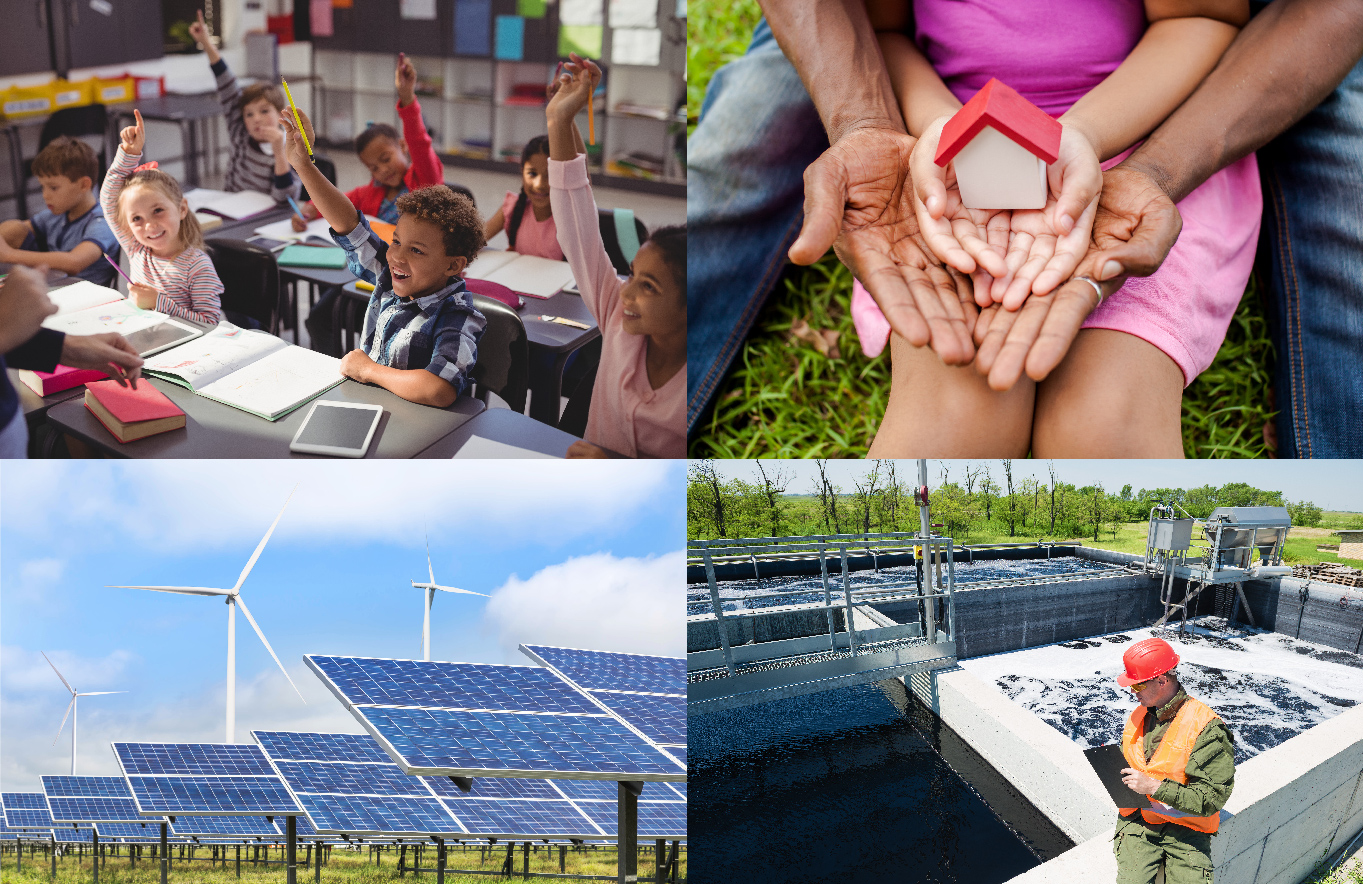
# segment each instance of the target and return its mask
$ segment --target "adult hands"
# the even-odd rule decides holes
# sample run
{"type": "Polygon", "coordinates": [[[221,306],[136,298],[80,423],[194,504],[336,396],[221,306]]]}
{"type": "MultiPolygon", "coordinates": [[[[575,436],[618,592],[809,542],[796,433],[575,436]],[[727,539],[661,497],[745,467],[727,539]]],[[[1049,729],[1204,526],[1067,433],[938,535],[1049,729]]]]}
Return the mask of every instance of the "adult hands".
{"type": "Polygon", "coordinates": [[[916,139],[896,129],[869,127],[849,130],[805,171],[805,216],[801,232],[788,253],[794,263],[808,265],[822,257],[831,246],[875,299],[894,331],[916,346],[930,345],[946,364],[965,364],[975,355],[971,332],[976,315],[967,283],[944,270],[922,239],[912,205],[912,184],[907,170],[916,139]]]}
{"type": "Polygon", "coordinates": [[[130,384],[135,390],[143,361],[128,341],[118,334],[113,332],[93,335],[67,335],[64,339],[60,362],[65,365],[102,371],[123,386],[130,384]]]}
{"type": "Polygon", "coordinates": [[[34,269],[15,265],[0,287],[0,353],[6,352],[30,340],[39,330],[44,319],[57,311],[56,305],[47,297],[46,268],[34,269]]]}
{"type": "Polygon", "coordinates": [[[145,142],[145,130],[143,121],[138,110],[134,109],[136,125],[123,128],[120,133],[121,147],[124,153],[129,156],[138,156],[142,154],[145,142]]]}
{"type": "MultiPolygon", "coordinates": [[[[1151,276],[1163,262],[1181,230],[1181,218],[1176,207],[1148,172],[1137,165],[1124,163],[1104,173],[1102,190],[1096,208],[1089,248],[1076,269],[1077,275],[1091,278],[1099,283],[1104,299],[1119,289],[1129,276],[1151,276]]],[[[1089,283],[1076,278],[1046,295],[1032,295],[1017,313],[995,306],[983,312],[974,332],[980,349],[976,359],[977,370],[987,375],[990,387],[999,391],[1010,389],[1024,373],[1037,382],[1045,378],[1064,357],[1085,319],[1099,304],[1098,294],[1089,283]]]]}
{"type": "Polygon", "coordinates": [[[1125,768],[1121,770],[1123,782],[1131,789],[1139,794],[1152,795],[1163,782],[1133,768],[1125,768]]]}

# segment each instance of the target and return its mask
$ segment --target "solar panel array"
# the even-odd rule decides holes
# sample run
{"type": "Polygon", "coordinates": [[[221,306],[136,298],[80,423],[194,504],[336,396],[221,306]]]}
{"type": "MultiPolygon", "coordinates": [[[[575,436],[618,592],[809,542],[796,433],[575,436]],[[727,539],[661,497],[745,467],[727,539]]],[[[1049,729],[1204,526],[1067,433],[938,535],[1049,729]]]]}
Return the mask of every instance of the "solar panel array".
{"type": "MultiPolygon", "coordinates": [[[[613,838],[616,834],[616,786],[615,782],[496,778],[474,779],[472,791],[465,793],[446,777],[405,776],[372,736],[364,735],[332,735],[257,731],[252,733],[319,831],[369,836],[442,835],[485,838],[613,838]]],[[[640,804],[640,836],[685,838],[685,798],[666,783],[650,783],[640,804]]]]}
{"type": "Polygon", "coordinates": [[[473,664],[305,655],[305,661],[376,739],[404,773],[416,775],[664,781],[685,779],[685,769],[656,746],[556,676],[540,667],[473,664]]]}
{"type": "Polygon", "coordinates": [[[0,802],[3,806],[5,823],[8,828],[29,835],[39,832],[45,833],[53,830],[53,823],[44,793],[17,793],[12,792],[0,794],[0,802]]]}
{"type": "Polygon", "coordinates": [[[678,658],[529,645],[522,645],[521,651],[622,719],[654,743],[669,750],[686,747],[686,681],[685,660],[678,658]]]}
{"type": "Polygon", "coordinates": [[[57,823],[136,822],[145,820],[138,810],[127,780],[121,777],[42,776],[42,781],[52,818],[57,823]]]}
{"type": "Polygon", "coordinates": [[[201,815],[233,816],[298,814],[302,812],[258,746],[247,744],[114,743],[113,747],[140,813],[183,817],[201,815]]]}

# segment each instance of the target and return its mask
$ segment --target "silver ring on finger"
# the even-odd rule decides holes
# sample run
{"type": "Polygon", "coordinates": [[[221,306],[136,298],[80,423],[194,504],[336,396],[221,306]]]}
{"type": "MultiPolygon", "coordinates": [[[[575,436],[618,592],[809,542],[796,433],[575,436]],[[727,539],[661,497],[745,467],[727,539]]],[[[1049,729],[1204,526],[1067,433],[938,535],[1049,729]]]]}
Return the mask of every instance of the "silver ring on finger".
{"type": "Polygon", "coordinates": [[[1089,283],[1095,290],[1098,299],[1095,305],[1094,310],[1101,306],[1105,299],[1105,295],[1101,284],[1097,281],[1087,276],[1074,276],[1071,281],[1081,281],[1089,283]]]}

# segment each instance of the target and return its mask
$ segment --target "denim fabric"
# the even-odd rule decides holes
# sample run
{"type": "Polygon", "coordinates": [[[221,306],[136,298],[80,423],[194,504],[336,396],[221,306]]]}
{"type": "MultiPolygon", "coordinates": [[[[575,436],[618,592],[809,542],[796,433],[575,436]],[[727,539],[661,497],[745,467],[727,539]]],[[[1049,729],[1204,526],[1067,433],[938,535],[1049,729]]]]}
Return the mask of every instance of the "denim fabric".
{"type": "Polygon", "coordinates": [[[757,27],[747,53],[715,73],[702,106],[700,122],[688,142],[687,224],[689,241],[687,277],[688,329],[687,376],[688,391],[687,424],[691,435],[786,263],[786,252],[797,235],[803,219],[803,172],[828,146],[826,135],[807,91],[763,20],[757,27]]]}
{"type": "Polygon", "coordinates": [[[1258,153],[1263,186],[1265,214],[1259,254],[1271,292],[1274,311],[1273,334],[1277,357],[1275,381],[1279,457],[1363,457],[1363,62],[1359,63],[1326,100],[1258,153]]]}

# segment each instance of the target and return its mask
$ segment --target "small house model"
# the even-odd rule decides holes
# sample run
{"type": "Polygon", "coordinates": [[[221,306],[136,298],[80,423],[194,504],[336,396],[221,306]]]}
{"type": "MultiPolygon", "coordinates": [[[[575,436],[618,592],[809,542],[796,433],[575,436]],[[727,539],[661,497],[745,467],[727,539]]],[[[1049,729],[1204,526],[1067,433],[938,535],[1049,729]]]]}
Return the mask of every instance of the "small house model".
{"type": "Polygon", "coordinates": [[[1057,160],[1063,125],[998,79],[991,80],[946,123],[941,136],[935,161],[942,168],[953,161],[962,202],[968,209],[1040,209],[1045,206],[1047,195],[1046,165],[1057,160]]]}

